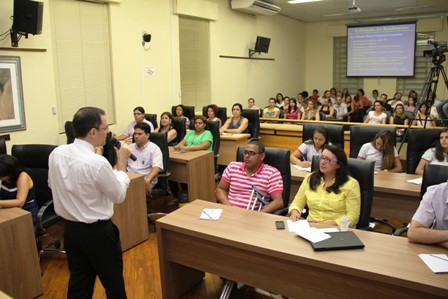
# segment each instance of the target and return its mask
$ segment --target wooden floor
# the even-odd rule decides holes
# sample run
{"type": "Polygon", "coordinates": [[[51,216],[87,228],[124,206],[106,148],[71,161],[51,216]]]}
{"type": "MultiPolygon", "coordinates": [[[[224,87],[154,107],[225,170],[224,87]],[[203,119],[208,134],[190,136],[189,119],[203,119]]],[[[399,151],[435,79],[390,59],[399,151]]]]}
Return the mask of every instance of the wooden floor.
{"type": "MultiPolygon", "coordinates": [[[[149,230],[150,232],[148,240],[130,249],[123,253],[124,269],[124,275],[127,293],[129,299],[139,299],[162,298],[157,245],[157,237],[153,230],[153,226],[149,223],[149,230]]],[[[65,298],[66,296],[69,273],[67,266],[66,256],[58,253],[47,253],[42,256],[41,267],[43,272],[42,279],[44,294],[37,298],[65,298]]],[[[196,287],[183,297],[187,299],[208,298],[212,299],[219,298],[223,285],[223,280],[219,277],[207,273],[205,279],[196,287]]],[[[251,288],[244,287],[240,289],[232,291],[231,298],[272,298],[269,296],[261,295],[251,288]]],[[[51,228],[49,236],[45,237],[47,242],[51,238],[62,239],[63,229],[63,224],[51,228]]],[[[105,290],[97,278],[93,299],[106,299],[105,290]]],[[[378,226],[375,230],[390,234],[390,230],[385,227],[378,226]]],[[[173,209],[168,206],[168,210],[173,209]]]]}

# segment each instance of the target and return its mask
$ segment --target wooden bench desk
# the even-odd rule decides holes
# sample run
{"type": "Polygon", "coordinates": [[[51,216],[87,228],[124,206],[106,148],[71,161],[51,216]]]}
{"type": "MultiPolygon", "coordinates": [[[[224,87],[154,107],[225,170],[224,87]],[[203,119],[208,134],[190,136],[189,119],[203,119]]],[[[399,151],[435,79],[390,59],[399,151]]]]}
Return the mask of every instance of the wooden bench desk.
{"type": "Polygon", "coordinates": [[[218,161],[218,165],[222,165],[227,166],[231,162],[236,161],[236,153],[239,146],[243,146],[247,145],[248,140],[251,134],[228,134],[226,135],[220,135],[220,145],[218,161]]]}
{"type": "Polygon", "coordinates": [[[353,230],[365,245],[365,249],[314,252],[309,242],[285,230],[275,230],[275,220],[285,220],[285,217],[242,209],[197,200],[157,220],[157,235],[163,298],[168,299],[179,298],[202,280],[205,272],[292,298],[407,298],[448,298],[448,275],[433,273],[417,255],[423,253],[432,253],[447,254],[448,250],[440,247],[408,243],[406,238],[358,230],[353,230]],[[224,209],[218,221],[199,220],[199,217],[204,208],[217,208],[224,209]]]}

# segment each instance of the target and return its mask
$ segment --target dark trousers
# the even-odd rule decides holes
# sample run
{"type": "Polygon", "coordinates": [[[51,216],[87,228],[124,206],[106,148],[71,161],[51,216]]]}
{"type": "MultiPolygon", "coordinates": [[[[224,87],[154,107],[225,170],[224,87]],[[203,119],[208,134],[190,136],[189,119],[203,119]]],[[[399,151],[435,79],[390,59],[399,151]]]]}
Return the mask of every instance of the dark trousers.
{"type": "Polygon", "coordinates": [[[71,299],[86,298],[92,298],[96,276],[98,276],[106,291],[107,298],[113,298],[122,299],[127,298],[126,293],[123,275],[123,265],[121,245],[119,235],[119,229],[109,220],[104,221],[100,221],[90,224],[66,221],[64,236],[64,243],[67,256],[70,275],[67,298],[71,299]]]}

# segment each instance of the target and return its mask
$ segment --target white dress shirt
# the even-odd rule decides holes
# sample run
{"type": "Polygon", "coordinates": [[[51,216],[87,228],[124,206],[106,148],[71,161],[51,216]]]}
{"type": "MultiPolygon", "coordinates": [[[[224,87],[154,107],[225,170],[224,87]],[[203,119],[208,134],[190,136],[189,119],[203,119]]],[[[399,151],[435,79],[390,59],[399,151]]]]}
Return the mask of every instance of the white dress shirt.
{"type": "Polygon", "coordinates": [[[75,139],[74,143],[60,146],[51,153],[49,160],[49,185],[52,190],[55,212],[65,219],[72,221],[88,223],[93,223],[99,220],[105,220],[110,219],[113,215],[113,211],[114,203],[120,203],[124,201],[130,180],[126,173],[122,171],[114,171],[109,163],[103,156],[95,154],[93,145],[85,141],[79,139],[75,139]]]}
{"type": "MultiPolygon", "coordinates": [[[[159,147],[155,144],[151,142],[147,142],[147,143],[139,149],[136,143],[131,144],[129,147],[131,151],[137,158],[134,162],[131,158],[128,161],[128,171],[141,174],[146,177],[151,172],[154,167],[159,167],[161,172],[163,169],[163,156],[161,151],[159,147]]],[[[154,186],[157,182],[157,176],[152,180],[151,185],[154,186]]]]}

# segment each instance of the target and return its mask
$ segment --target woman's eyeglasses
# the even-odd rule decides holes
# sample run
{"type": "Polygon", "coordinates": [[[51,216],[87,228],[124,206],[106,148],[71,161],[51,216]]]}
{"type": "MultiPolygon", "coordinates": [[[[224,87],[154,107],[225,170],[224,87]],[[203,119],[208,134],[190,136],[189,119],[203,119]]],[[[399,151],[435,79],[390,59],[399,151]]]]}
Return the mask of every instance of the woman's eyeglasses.
{"type": "Polygon", "coordinates": [[[338,163],[338,160],[333,160],[329,158],[324,156],[320,156],[320,160],[321,162],[330,163],[338,163]]]}

